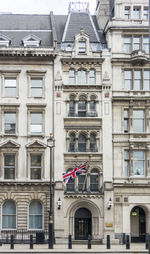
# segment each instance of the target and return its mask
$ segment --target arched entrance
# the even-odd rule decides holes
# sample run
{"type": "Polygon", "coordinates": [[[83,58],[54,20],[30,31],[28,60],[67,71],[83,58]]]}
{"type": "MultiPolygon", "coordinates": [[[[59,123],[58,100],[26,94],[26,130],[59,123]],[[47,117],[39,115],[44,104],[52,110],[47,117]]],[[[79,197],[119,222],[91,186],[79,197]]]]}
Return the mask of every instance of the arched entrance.
{"type": "Polygon", "coordinates": [[[131,210],[131,216],[130,214],[131,222],[131,241],[134,242],[143,242],[145,241],[146,229],[146,217],[145,212],[142,207],[137,206],[135,207],[131,210]]]}
{"type": "Polygon", "coordinates": [[[75,240],[86,240],[88,239],[88,235],[92,235],[92,217],[91,213],[88,209],[84,208],[80,208],[76,211],[75,216],[75,240]]]}

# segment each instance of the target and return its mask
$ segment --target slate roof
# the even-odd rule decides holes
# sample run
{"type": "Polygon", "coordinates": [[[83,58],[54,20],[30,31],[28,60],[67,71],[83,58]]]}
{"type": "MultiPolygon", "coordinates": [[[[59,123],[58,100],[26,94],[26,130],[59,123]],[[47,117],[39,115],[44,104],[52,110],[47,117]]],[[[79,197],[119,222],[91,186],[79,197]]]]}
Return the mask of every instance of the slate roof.
{"type": "Polygon", "coordinates": [[[24,14],[1,14],[0,17],[0,34],[9,37],[11,40],[11,46],[14,47],[21,47],[23,46],[21,42],[24,37],[29,35],[31,34],[36,36],[40,38],[41,42],[40,47],[52,47],[52,26],[51,22],[50,15],[44,15],[24,14]]]}
{"type": "Polygon", "coordinates": [[[70,42],[74,41],[74,36],[80,32],[80,29],[83,29],[85,33],[89,34],[90,42],[97,42],[99,41],[94,30],[94,23],[93,23],[89,13],[71,13],[68,15],[68,19],[67,22],[69,23],[66,23],[67,27],[66,28],[66,32],[64,36],[64,42],[70,42]]]}

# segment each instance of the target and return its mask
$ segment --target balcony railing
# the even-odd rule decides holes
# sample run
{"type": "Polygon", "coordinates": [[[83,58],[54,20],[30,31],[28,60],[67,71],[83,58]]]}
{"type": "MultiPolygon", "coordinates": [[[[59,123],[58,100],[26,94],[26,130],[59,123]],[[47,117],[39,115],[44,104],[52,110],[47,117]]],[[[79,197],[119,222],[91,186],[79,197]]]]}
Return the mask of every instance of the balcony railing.
{"type": "Polygon", "coordinates": [[[92,111],[88,112],[80,112],[76,113],[74,112],[70,112],[68,113],[68,117],[97,117],[98,115],[96,111],[92,111]]]}
{"type": "Polygon", "coordinates": [[[98,148],[96,147],[94,148],[84,148],[86,149],[82,148],[83,149],[79,148],[74,149],[76,148],[70,148],[69,147],[68,152],[83,152],[81,153],[86,152],[98,152],[98,148]]]}

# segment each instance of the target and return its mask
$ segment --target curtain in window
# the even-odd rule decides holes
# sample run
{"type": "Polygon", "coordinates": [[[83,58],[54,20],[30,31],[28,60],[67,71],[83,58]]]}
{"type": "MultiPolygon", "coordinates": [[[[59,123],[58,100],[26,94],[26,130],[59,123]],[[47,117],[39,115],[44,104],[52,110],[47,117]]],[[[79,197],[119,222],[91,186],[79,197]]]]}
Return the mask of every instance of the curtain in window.
{"type": "Polygon", "coordinates": [[[42,211],[42,204],[38,201],[33,201],[30,203],[29,210],[29,229],[42,229],[42,220],[43,216],[42,211]]]}
{"type": "Polygon", "coordinates": [[[16,229],[16,206],[14,201],[9,201],[11,200],[7,201],[3,204],[2,209],[2,229],[16,229]]]}

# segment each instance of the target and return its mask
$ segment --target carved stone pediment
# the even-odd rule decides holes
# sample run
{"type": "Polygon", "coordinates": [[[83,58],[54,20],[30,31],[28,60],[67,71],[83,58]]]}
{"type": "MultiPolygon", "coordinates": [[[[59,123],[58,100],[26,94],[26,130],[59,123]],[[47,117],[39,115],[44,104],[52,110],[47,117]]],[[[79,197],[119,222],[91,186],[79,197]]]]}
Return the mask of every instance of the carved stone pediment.
{"type": "Polygon", "coordinates": [[[20,146],[21,145],[12,140],[8,140],[0,144],[0,148],[19,148],[20,146]]]}
{"type": "Polygon", "coordinates": [[[47,145],[42,142],[38,140],[33,140],[33,141],[27,144],[26,147],[27,148],[45,148],[43,149],[47,148],[47,145]]]}

